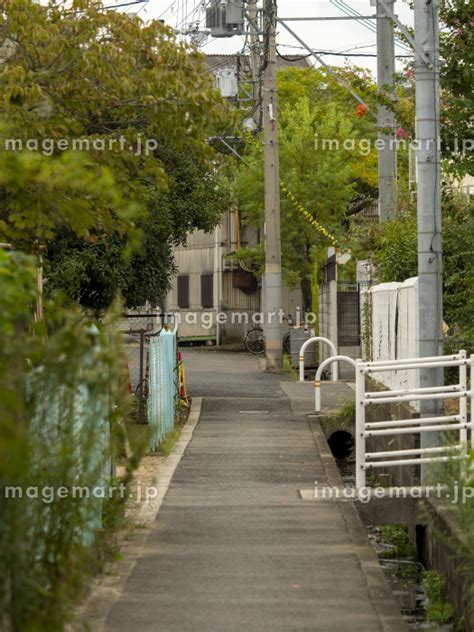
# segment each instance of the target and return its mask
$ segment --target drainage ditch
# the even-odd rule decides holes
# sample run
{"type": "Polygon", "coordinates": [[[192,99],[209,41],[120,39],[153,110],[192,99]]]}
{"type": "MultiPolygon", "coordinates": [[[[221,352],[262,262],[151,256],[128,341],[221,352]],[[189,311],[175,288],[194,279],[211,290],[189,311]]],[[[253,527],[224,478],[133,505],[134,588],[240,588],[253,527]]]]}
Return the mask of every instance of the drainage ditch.
{"type": "MultiPolygon", "coordinates": [[[[451,605],[441,600],[435,604],[432,585],[438,581],[435,573],[428,572],[418,560],[415,549],[410,543],[406,527],[395,525],[383,526],[367,526],[369,539],[376,553],[406,624],[408,630],[430,632],[455,632],[458,628],[451,622],[446,623],[452,616],[451,605]]],[[[354,442],[352,435],[346,431],[337,430],[328,436],[328,443],[335,458],[340,473],[346,487],[355,487],[355,462],[353,454],[354,442]]]]}

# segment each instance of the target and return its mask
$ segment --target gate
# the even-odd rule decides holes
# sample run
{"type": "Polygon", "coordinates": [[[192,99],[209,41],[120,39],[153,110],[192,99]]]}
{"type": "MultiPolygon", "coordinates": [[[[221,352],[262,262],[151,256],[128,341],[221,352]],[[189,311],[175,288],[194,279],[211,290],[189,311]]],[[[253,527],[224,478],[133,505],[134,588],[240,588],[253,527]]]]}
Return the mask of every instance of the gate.
{"type": "Polygon", "coordinates": [[[338,284],[337,299],[338,343],[339,347],[358,347],[360,344],[360,312],[359,289],[358,284],[338,284]]]}

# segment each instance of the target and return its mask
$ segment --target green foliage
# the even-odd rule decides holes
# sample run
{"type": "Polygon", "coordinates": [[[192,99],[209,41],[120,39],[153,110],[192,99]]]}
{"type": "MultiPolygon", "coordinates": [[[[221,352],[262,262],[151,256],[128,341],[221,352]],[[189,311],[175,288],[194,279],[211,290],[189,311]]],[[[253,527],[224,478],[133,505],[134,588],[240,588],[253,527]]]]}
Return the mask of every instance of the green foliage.
{"type": "Polygon", "coordinates": [[[344,422],[349,425],[355,423],[355,413],[356,415],[355,406],[355,401],[348,401],[343,404],[340,409],[338,413],[339,418],[344,422]]]}
{"type": "Polygon", "coordinates": [[[409,558],[413,557],[415,553],[414,548],[409,539],[407,528],[401,525],[383,525],[381,529],[383,536],[395,547],[385,554],[385,557],[395,558],[400,557],[405,558],[409,558]]]}
{"type": "MultiPolygon", "coordinates": [[[[474,626],[474,498],[473,494],[474,484],[474,451],[471,451],[468,462],[452,460],[446,463],[430,466],[430,479],[441,483],[446,491],[436,502],[447,518],[448,529],[444,526],[440,526],[440,522],[434,517],[432,511],[426,512],[425,519],[436,537],[447,549],[455,562],[460,574],[465,580],[465,591],[463,597],[467,607],[466,617],[470,625],[469,630],[474,626]]],[[[441,593],[441,601],[445,601],[444,587],[441,593]]],[[[434,580],[435,587],[438,582],[434,580]]]]}
{"type": "Polygon", "coordinates": [[[472,144],[474,128],[472,118],[472,113],[474,109],[474,37],[472,4],[463,0],[440,0],[440,18],[443,27],[440,36],[441,53],[443,60],[441,67],[442,103],[442,131],[444,139],[443,153],[447,160],[445,167],[460,177],[468,173],[474,173],[474,156],[472,144]],[[461,153],[455,149],[454,139],[459,139],[461,144],[465,139],[471,143],[470,151],[461,153]]]}
{"type": "Polygon", "coordinates": [[[435,571],[424,571],[422,583],[427,597],[427,610],[426,614],[428,621],[434,622],[442,624],[449,623],[452,619],[454,615],[454,607],[446,599],[446,581],[435,571]]]}
{"type": "MultiPolygon", "coordinates": [[[[472,316],[474,309],[474,206],[464,198],[445,192],[443,196],[444,300],[444,319],[451,329],[451,345],[457,349],[461,347],[474,350],[474,322],[472,316]]],[[[400,216],[396,220],[372,228],[362,236],[354,232],[354,251],[359,258],[372,258],[377,267],[377,282],[400,282],[417,275],[417,225],[416,218],[411,212],[400,216]]]]}
{"type": "Polygon", "coordinates": [[[173,251],[173,246],[185,243],[188,233],[196,228],[210,230],[218,223],[229,199],[228,193],[222,177],[200,165],[192,156],[162,149],[160,153],[170,175],[169,189],[164,192],[150,191],[149,211],[145,218],[136,222],[142,234],[140,249],[125,256],[127,240],[119,236],[110,237],[107,244],[101,242],[91,244],[79,239],[69,231],[62,231],[48,247],[47,256],[47,289],[49,294],[59,290],[64,292],[75,301],[86,307],[98,310],[108,307],[118,292],[122,294],[126,307],[135,307],[148,303],[156,306],[169,288],[169,276],[175,271],[173,251]]]}
{"type": "Polygon", "coordinates": [[[172,245],[184,242],[186,234],[195,228],[212,229],[228,202],[222,176],[216,168],[216,155],[207,142],[209,134],[224,121],[225,108],[202,56],[196,50],[176,41],[173,32],[156,20],[144,24],[140,19],[118,11],[106,11],[94,0],[40,4],[27,0],[12,0],[0,16],[0,41],[2,52],[0,92],[0,117],[8,121],[8,130],[2,130],[0,153],[0,239],[29,251],[46,244],[48,283],[52,291],[59,289],[86,306],[103,310],[121,290],[129,306],[156,301],[165,290],[173,268],[172,245]],[[21,144],[13,152],[12,142],[21,144]]]}
{"type": "MultiPolygon", "coordinates": [[[[351,139],[374,138],[375,128],[366,120],[356,118],[354,104],[341,87],[323,70],[306,70],[286,69],[279,72],[280,112],[280,158],[281,180],[302,206],[308,210],[314,218],[341,241],[343,236],[345,218],[362,199],[366,205],[373,199],[377,177],[376,151],[363,156],[349,146],[344,147],[344,141],[351,139]]],[[[283,272],[288,286],[302,286],[307,308],[311,305],[310,279],[314,271],[314,263],[331,243],[317,231],[284,194],[281,199],[282,245],[283,272]]],[[[246,223],[263,228],[264,210],[263,146],[260,139],[247,143],[245,162],[235,167],[235,195],[246,223]]],[[[370,85],[370,79],[361,79],[362,71],[341,71],[349,81],[370,85]]]]}
{"type": "MultiPolygon", "coordinates": [[[[94,163],[77,153],[65,152],[59,156],[50,157],[26,152],[10,153],[0,150],[0,239],[31,251],[35,245],[44,243],[53,238],[59,228],[67,228],[84,239],[91,239],[94,232],[115,232],[122,235],[127,230],[131,236],[134,226],[132,220],[138,212],[138,206],[124,200],[108,168],[94,163]]],[[[0,137],[0,144],[6,141],[3,133],[0,137]]]]}
{"type": "Polygon", "coordinates": [[[0,250],[0,410],[0,514],[0,628],[35,632],[63,630],[71,612],[71,602],[78,597],[85,576],[101,560],[100,537],[91,549],[94,531],[113,524],[120,512],[121,497],[115,496],[101,503],[91,491],[109,485],[110,434],[123,439],[121,428],[126,409],[126,384],[122,378],[123,359],[111,315],[99,325],[77,312],[66,312],[59,303],[47,305],[48,319],[33,323],[33,310],[37,297],[34,258],[0,250]],[[83,492],[73,493],[74,488],[80,488],[83,492]]]}
{"type": "Polygon", "coordinates": [[[409,278],[417,275],[417,222],[415,217],[408,215],[388,223],[381,229],[374,253],[374,261],[377,267],[377,278],[380,283],[393,281],[402,282],[409,278]]]}

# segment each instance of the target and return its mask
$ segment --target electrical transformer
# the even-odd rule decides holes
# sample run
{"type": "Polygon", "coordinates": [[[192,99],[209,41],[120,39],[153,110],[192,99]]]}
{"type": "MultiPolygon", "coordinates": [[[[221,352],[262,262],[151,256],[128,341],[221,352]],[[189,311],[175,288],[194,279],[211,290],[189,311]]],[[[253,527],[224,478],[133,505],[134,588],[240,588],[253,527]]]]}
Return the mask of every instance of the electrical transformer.
{"type": "Polygon", "coordinates": [[[229,37],[244,34],[244,4],[242,0],[212,0],[211,6],[206,9],[206,27],[210,29],[211,36],[216,38],[229,37]]]}
{"type": "Polygon", "coordinates": [[[226,70],[222,70],[216,74],[216,82],[219,90],[223,98],[233,98],[237,97],[238,93],[238,81],[236,71],[228,69],[226,70]]]}

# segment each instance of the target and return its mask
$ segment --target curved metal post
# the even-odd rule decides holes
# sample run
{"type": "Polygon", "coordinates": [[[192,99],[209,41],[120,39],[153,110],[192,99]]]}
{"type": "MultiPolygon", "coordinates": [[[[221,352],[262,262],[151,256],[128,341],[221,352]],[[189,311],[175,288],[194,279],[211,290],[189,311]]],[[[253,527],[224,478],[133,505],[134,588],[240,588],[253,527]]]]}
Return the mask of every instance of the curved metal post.
{"type": "MultiPolygon", "coordinates": [[[[335,357],[337,355],[337,351],[336,347],[332,341],[324,337],[317,337],[313,337],[306,341],[305,341],[300,350],[299,355],[299,382],[304,381],[304,362],[305,352],[309,346],[314,343],[319,342],[326,343],[331,349],[335,357]]],[[[338,381],[338,367],[336,363],[332,377],[332,381],[338,381]]]]}
{"type": "Polygon", "coordinates": [[[321,376],[324,369],[329,365],[335,362],[346,362],[355,368],[357,363],[351,358],[347,356],[340,355],[336,355],[329,358],[323,361],[319,367],[316,373],[315,382],[315,412],[321,412],[321,376]]]}

